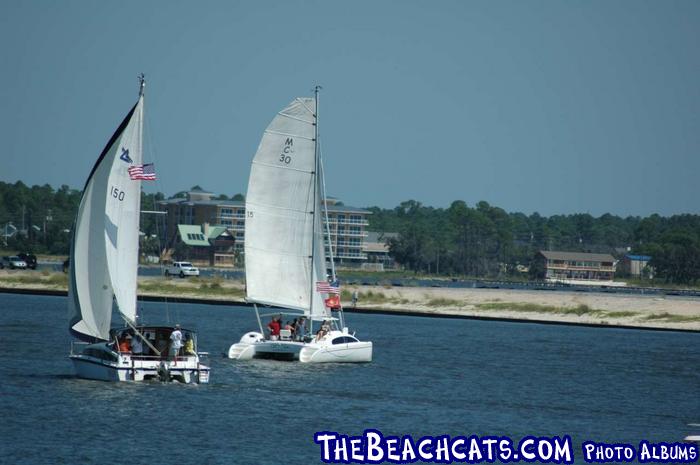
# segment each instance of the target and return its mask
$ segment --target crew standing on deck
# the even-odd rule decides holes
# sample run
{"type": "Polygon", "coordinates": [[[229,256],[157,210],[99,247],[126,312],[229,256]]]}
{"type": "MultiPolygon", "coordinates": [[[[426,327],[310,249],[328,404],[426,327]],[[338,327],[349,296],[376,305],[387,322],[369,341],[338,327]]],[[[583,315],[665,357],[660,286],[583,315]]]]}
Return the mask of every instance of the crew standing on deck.
{"type": "Polygon", "coordinates": [[[134,332],[132,336],[131,343],[131,350],[133,355],[139,356],[143,354],[143,343],[140,336],[134,332]]]}
{"type": "Polygon", "coordinates": [[[177,356],[181,347],[183,346],[182,339],[182,333],[180,329],[180,325],[176,324],[175,328],[170,336],[170,355],[174,360],[174,366],[178,365],[177,364],[177,356]]]}

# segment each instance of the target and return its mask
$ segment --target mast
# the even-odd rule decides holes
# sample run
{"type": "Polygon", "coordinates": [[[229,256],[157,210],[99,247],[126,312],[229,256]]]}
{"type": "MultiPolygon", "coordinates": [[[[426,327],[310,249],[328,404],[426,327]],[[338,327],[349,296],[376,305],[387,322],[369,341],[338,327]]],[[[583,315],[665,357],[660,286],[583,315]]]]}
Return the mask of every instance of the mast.
{"type": "MultiPolygon", "coordinates": [[[[137,77],[139,82],[139,93],[137,105],[141,103],[141,116],[138,121],[138,131],[139,137],[137,143],[137,149],[139,153],[143,154],[143,129],[144,125],[143,120],[143,103],[145,91],[145,73],[139,73],[137,77]]],[[[137,322],[139,316],[138,313],[138,297],[135,295],[134,314],[133,324],[128,317],[122,313],[121,308],[119,308],[119,313],[128,326],[132,327],[134,330],[151,349],[154,349],[148,340],[140,334],[134,326],[137,322]]],[[[138,198],[136,208],[136,228],[138,232],[140,229],[141,197],[142,188],[140,179],[138,182],[139,186],[138,193],[138,198]]],[[[136,270],[133,271],[138,275],[138,257],[136,260],[136,270]]],[[[140,248],[137,244],[137,256],[140,248]]],[[[140,163],[144,163],[142,159],[140,163]]],[[[155,352],[158,353],[157,349],[155,352]]]]}
{"type": "MultiPolygon", "coordinates": [[[[317,198],[317,187],[319,164],[319,153],[318,146],[319,128],[318,130],[319,95],[320,85],[315,85],[314,92],[315,99],[314,118],[314,161],[313,184],[313,199],[317,198]]],[[[310,288],[309,315],[313,316],[313,295],[315,283],[314,280],[314,265],[316,241],[316,219],[317,215],[316,208],[316,201],[314,200],[314,211],[312,211],[312,239],[311,243],[310,270],[310,288]]],[[[309,318],[310,322],[310,333],[313,334],[313,318],[309,318]]]]}
{"type": "Polygon", "coordinates": [[[140,73],[138,76],[139,82],[139,97],[143,97],[144,96],[145,86],[145,77],[144,73],[140,73]]]}

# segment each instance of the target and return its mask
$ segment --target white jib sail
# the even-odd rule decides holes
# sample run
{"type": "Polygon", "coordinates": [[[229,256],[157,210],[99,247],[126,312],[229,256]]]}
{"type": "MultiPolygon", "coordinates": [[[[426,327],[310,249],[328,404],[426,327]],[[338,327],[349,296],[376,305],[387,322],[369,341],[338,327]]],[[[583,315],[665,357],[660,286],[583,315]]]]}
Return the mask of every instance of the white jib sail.
{"type": "Polygon", "coordinates": [[[71,330],[87,337],[105,340],[109,338],[113,295],[123,316],[131,321],[135,319],[136,307],[140,198],[140,181],[130,179],[128,172],[130,166],[142,164],[143,96],[122,123],[96,164],[86,184],[77,215],[71,252],[71,266],[69,284],[69,308],[72,313],[71,330]]]}
{"type": "Polygon", "coordinates": [[[315,281],[325,280],[325,258],[321,225],[320,188],[314,191],[315,173],[315,102],[313,98],[297,98],[276,116],[265,131],[252,164],[246,198],[245,253],[247,300],[254,302],[301,310],[316,316],[325,313],[322,296],[315,291],[315,281]],[[316,218],[316,250],[313,266],[311,258],[315,214],[316,218]],[[315,273],[312,278],[312,265],[315,273]]]}

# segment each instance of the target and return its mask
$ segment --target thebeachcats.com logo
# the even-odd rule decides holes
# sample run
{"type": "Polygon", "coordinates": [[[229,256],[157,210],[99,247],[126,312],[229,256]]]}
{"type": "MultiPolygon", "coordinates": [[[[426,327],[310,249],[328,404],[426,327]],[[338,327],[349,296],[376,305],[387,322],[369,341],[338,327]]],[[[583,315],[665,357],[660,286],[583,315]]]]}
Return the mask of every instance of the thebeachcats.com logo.
{"type": "MultiPolygon", "coordinates": [[[[375,429],[366,429],[361,436],[350,436],[330,431],[316,432],[313,441],[319,446],[321,459],[323,463],[364,464],[387,463],[507,463],[514,462],[572,464],[575,460],[572,440],[569,435],[546,437],[526,436],[517,441],[505,436],[423,436],[415,439],[410,435],[397,436],[385,435],[375,429]]],[[[636,461],[640,463],[692,463],[698,460],[699,453],[696,445],[682,443],[650,442],[643,439],[638,445],[585,441],[581,445],[581,458],[587,463],[620,463],[636,461]]]]}

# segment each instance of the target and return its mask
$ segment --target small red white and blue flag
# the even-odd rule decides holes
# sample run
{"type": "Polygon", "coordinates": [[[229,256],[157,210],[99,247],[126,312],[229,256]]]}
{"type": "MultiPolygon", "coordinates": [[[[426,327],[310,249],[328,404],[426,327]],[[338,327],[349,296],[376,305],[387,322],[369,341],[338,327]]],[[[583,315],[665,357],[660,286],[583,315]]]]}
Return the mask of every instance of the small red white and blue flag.
{"type": "Polygon", "coordinates": [[[138,165],[134,165],[128,168],[128,172],[131,180],[144,180],[151,181],[156,180],[156,175],[154,167],[154,164],[150,164],[138,165]]]}
{"type": "Polygon", "coordinates": [[[320,281],[316,283],[316,291],[321,293],[334,294],[340,294],[340,289],[339,282],[335,281],[331,283],[324,281],[320,281]]]}

